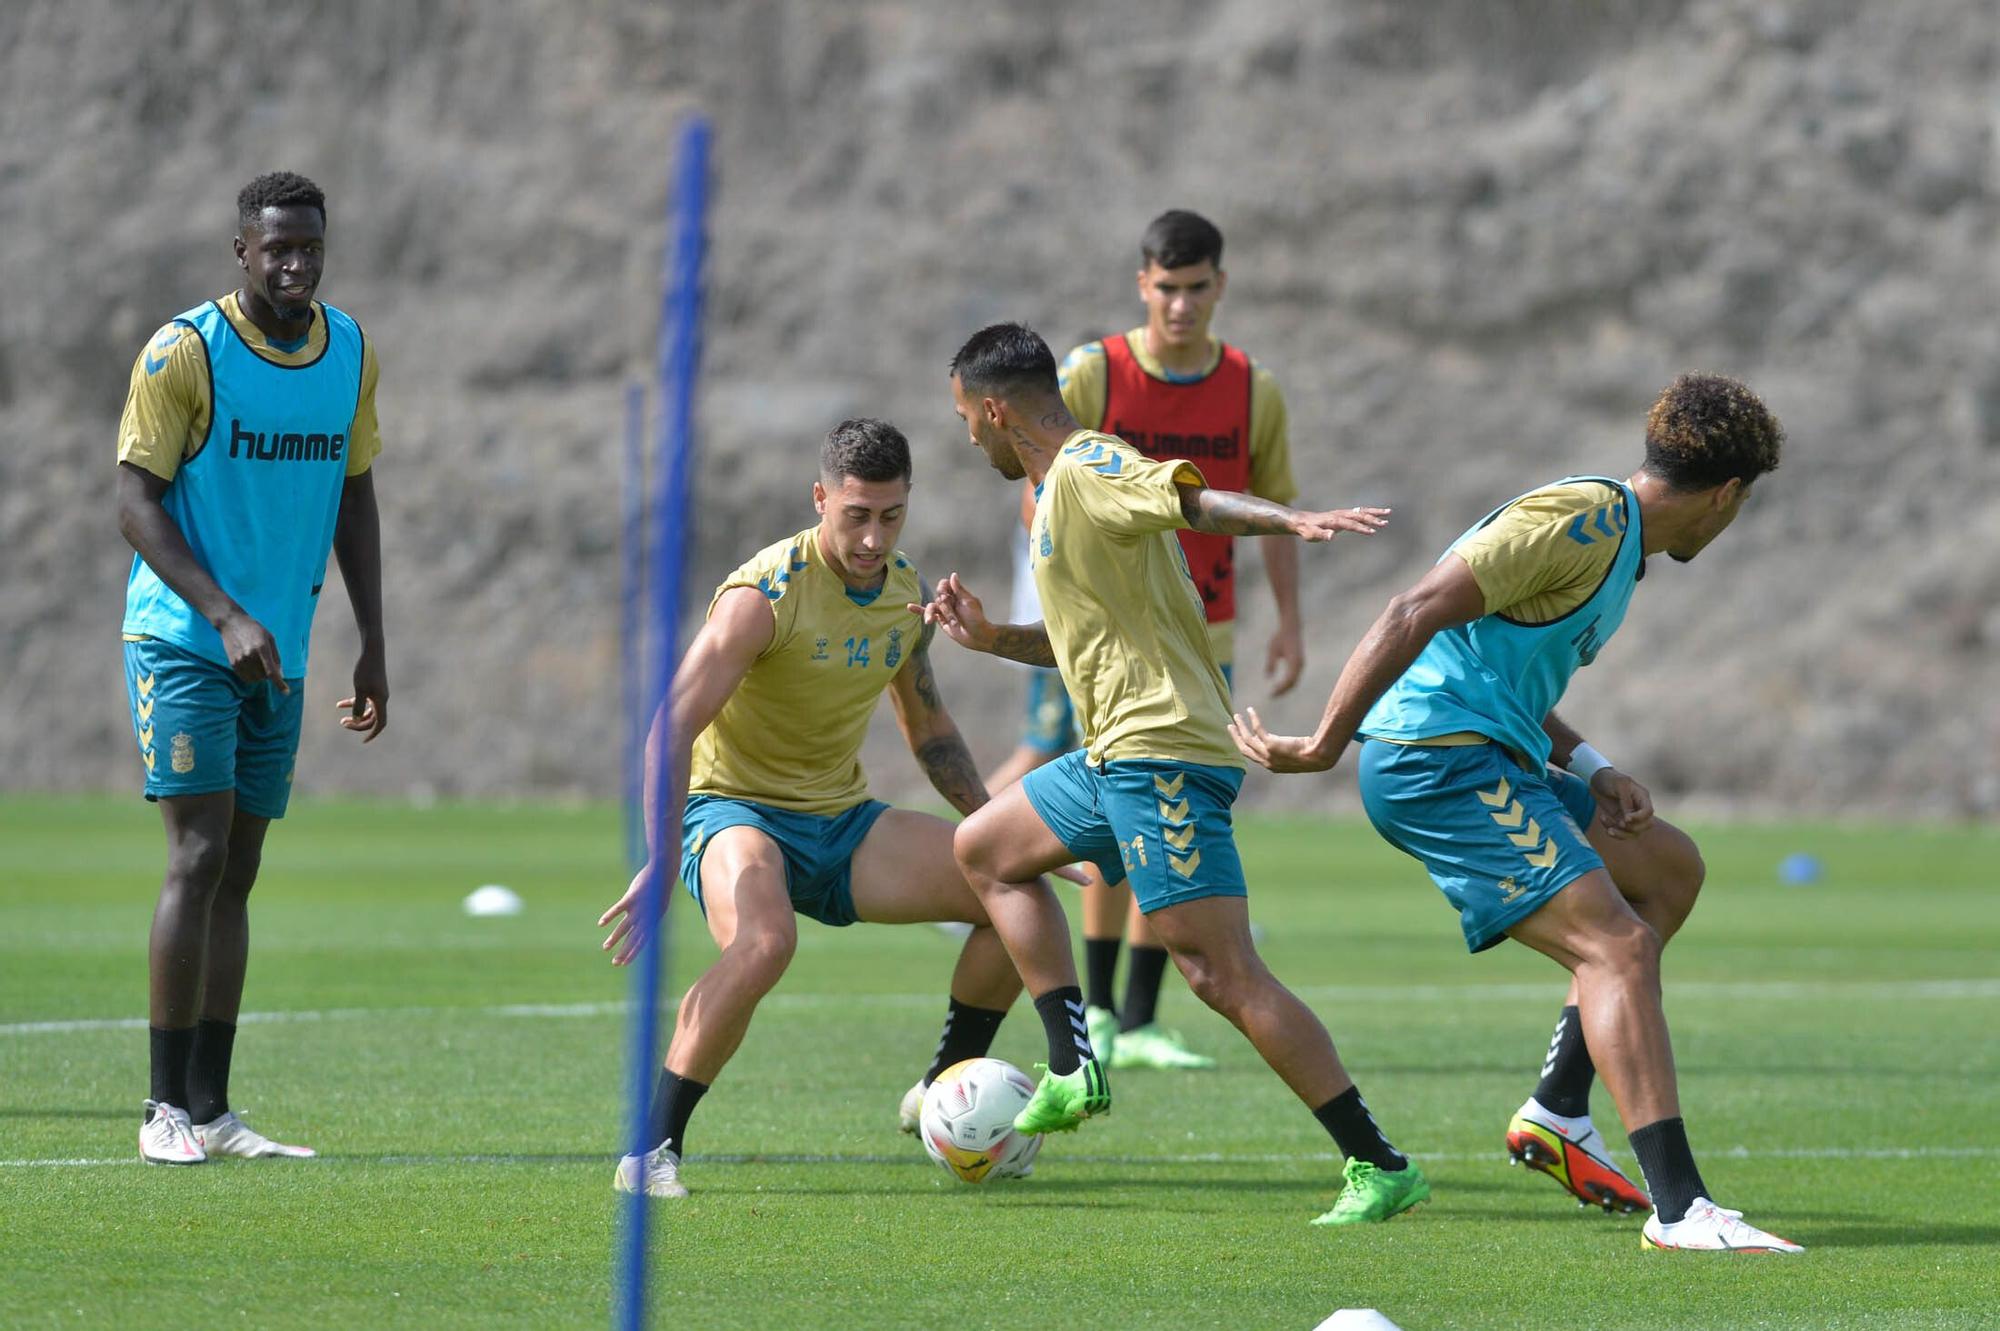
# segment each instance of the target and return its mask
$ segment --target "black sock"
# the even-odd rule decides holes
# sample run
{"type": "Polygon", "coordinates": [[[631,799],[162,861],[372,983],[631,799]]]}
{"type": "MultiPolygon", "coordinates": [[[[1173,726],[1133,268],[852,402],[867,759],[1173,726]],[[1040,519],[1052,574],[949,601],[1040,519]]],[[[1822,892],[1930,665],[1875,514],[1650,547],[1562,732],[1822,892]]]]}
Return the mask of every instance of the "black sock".
{"type": "Polygon", "coordinates": [[[1111,1010],[1116,1008],[1113,991],[1116,962],[1122,939],[1114,938],[1103,939],[1084,937],[1086,1005],[1111,1010]]]}
{"type": "Polygon", "coordinates": [[[1373,1119],[1361,1097],[1357,1086],[1350,1089],[1316,1109],[1314,1115],[1330,1134],[1341,1152],[1348,1157],[1365,1161],[1385,1171],[1396,1172],[1408,1166],[1407,1158],[1392,1146],[1373,1119]]]}
{"type": "Polygon", "coordinates": [[[1134,945],[1129,950],[1128,974],[1120,1025],[1121,1032],[1152,1024],[1155,1020],[1162,979],[1168,960],[1168,950],[1160,947],[1134,945]]]}
{"type": "Polygon", "coordinates": [[[1081,987],[1071,985],[1052,990],[1035,998],[1034,1005],[1044,1024],[1048,1042],[1048,1066],[1051,1073],[1062,1075],[1076,1071],[1083,1059],[1094,1057],[1089,1041],[1084,1016],[1081,987]]]}
{"type": "Polygon", "coordinates": [[[973,1007],[953,998],[949,1002],[947,1015],[939,1043],[932,1062],[922,1081],[927,1086],[945,1069],[961,1061],[983,1057],[989,1050],[996,1033],[1006,1015],[1006,1011],[973,1007]]]}
{"type": "Polygon", "coordinates": [[[229,1110],[228,1084],[236,1025],[232,1023],[204,1018],[197,1022],[189,1056],[187,1079],[188,1109],[193,1123],[206,1125],[213,1122],[229,1110]]]}
{"type": "Polygon", "coordinates": [[[186,1110],[188,1103],[188,1070],[191,1051],[195,1040],[196,1028],[165,1029],[149,1027],[151,1092],[150,1099],[186,1110]]]}
{"type": "Polygon", "coordinates": [[[1533,1096],[1541,1105],[1553,1113],[1567,1117],[1587,1116],[1595,1070],[1584,1039],[1578,1007],[1573,1005],[1563,1007],[1533,1096]]]}
{"type": "Polygon", "coordinates": [[[651,1150],[667,1144],[678,1155],[685,1155],[684,1139],[688,1122],[698,1102],[710,1087],[706,1084],[682,1077],[663,1067],[656,1085],[649,1118],[651,1150]]]}
{"type": "Polygon", "coordinates": [[[1661,1223],[1671,1224],[1683,1219],[1694,1198],[1709,1196],[1692,1155],[1682,1117],[1675,1116],[1646,1125],[1629,1133],[1629,1142],[1638,1160],[1661,1223]]]}

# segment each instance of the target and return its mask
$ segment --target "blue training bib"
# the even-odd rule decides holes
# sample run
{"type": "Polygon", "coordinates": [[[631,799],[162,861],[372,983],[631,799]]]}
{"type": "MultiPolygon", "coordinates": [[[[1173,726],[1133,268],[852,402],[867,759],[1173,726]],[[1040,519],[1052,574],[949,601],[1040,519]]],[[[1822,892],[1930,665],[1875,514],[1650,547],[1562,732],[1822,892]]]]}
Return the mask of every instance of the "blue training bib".
{"type": "MultiPolygon", "coordinates": [[[[1570,612],[1546,624],[1528,625],[1495,613],[1437,634],[1404,674],[1379,698],[1357,729],[1362,736],[1409,741],[1465,732],[1484,734],[1528,760],[1537,771],[1546,764],[1552,744],[1541,722],[1561,697],[1576,670],[1592,661],[1622,622],[1643,562],[1638,499],[1627,485],[1604,477],[1569,477],[1559,484],[1591,480],[1616,487],[1621,501],[1579,518],[1575,540],[1619,540],[1618,553],[1592,596],[1570,612]]],[[[1456,546],[1532,491],[1493,511],[1452,543],[1456,546]]]]}
{"type": "MultiPolygon", "coordinates": [[[[212,399],[209,431],[200,448],[182,464],[161,500],[200,564],[232,598],[273,635],[288,679],[306,675],[311,627],[326,569],[346,475],[348,445],[359,401],[363,356],[363,334],[351,318],[328,304],[318,306],[326,325],[326,345],[319,359],[297,367],[275,364],[252,349],[213,300],[175,317],[199,334],[209,363],[212,399]]],[[[218,632],[135,555],[129,577],[123,633],[164,640],[227,667],[229,663],[218,632]]]]}

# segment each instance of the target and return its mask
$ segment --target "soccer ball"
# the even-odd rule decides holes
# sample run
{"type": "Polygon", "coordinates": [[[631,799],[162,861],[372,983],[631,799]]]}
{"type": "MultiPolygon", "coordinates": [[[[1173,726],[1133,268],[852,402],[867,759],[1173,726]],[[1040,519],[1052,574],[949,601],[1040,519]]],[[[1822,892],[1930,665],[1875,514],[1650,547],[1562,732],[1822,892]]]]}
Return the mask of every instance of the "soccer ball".
{"type": "Polygon", "coordinates": [[[928,1155],[964,1183],[980,1183],[992,1178],[1028,1176],[1042,1144],[1041,1136],[1015,1133],[1012,1120],[1030,1099],[1036,1087],[1026,1074],[1003,1060],[977,1057],[945,1068],[924,1092],[919,1132],[928,1155]]]}

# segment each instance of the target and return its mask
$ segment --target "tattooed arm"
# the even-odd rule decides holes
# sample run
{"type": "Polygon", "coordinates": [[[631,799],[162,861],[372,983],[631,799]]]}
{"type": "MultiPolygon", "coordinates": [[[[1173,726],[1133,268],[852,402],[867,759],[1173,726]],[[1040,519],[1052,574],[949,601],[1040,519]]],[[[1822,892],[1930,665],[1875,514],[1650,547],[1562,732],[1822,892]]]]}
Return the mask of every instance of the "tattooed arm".
{"type": "Polygon", "coordinates": [[[962,814],[969,814],[987,802],[987,790],[963,739],[942,700],[928,650],[936,632],[936,623],[925,623],[913,652],[890,686],[899,725],[914,756],[937,791],[962,814]]]}
{"type": "Polygon", "coordinates": [[[1369,507],[1315,512],[1304,511],[1246,494],[1191,485],[1179,485],[1182,513],[1190,528],[1205,532],[1240,536],[1263,535],[1293,535],[1310,542],[1330,541],[1342,531],[1368,535],[1386,524],[1389,509],[1369,507]]]}
{"type": "Polygon", "coordinates": [[[923,617],[927,631],[941,625],[949,637],[964,646],[1032,666],[1055,668],[1057,663],[1049,637],[1043,625],[994,625],[986,618],[981,600],[970,592],[955,572],[939,583],[934,599],[927,593],[925,603],[907,607],[923,617]]]}

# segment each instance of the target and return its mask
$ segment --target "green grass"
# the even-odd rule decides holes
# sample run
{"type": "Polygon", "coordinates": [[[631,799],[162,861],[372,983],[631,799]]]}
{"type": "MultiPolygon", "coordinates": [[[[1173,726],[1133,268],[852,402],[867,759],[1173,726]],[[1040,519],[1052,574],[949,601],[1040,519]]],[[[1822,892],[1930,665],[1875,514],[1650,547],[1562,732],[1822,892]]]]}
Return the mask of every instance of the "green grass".
{"type": "MultiPolygon", "coordinates": [[[[1719,1198],[1809,1247],[1801,1260],[1690,1258],[1641,1253],[1637,1220],[1578,1211],[1544,1178],[1505,1167],[1497,1139],[1533,1079],[1562,990],[1559,972],[1517,947],[1465,957],[1452,916],[1415,868],[1356,825],[1246,819],[1241,837],[1270,964],[1322,1013],[1388,1131],[1426,1161],[1435,1200],[1387,1227],[1329,1233],[1305,1225],[1334,1195],[1329,1142],[1242,1041],[1169,979],[1164,1015],[1223,1063],[1210,1075],[1121,1073],[1114,1115],[1047,1146],[1033,1180],[972,1188],[951,1181],[892,1127],[896,1102],[931,1052],[955,945],[929,928],[803,929],[796,963],[692,1124],[691,1201],[656,1210],[656,1324],[677,1327],[992,1325],[1311,1327],[1339,1306],[1377,1306],[1404,1327],[1991,1327],[2000,1304],[2000,1041],[2000,837],[1981,831],[1843,825],[1697,829],[1712,870],[1701,907],[1668,955],[1667,990],[1691,1135],[1719,1198]],[[1780,887],[1778,859],[1803,848],[1825,861],[1820,886],[1780,887]]],[[[144,1016],[144,943],[162,851],[155,814],[138,802],[13,799],[0,805],[0,1326],[592,1326],[606,1323],[615,1208],[609,1185],[622,1081],[624,979],[595,952],[594,916],[623,887],[614,817],[604,809],[304,806],[274,831],[256,897],[248,1011],[319,1015],[243,1026],[233,1096],[255,1123],[321,1148],[321,1161],[157,1170],[132,1160],[147,1046],[141,1029],[23,1030],[23,1024],[144,1016]],[[457,902],[484,881],[513,885],[529,902],[519,919],[470,920],[457,902]],[[565,1015],[500,1011],[535,1004],[572,1007],[565,1015]]],[[[682,898],[672,973],[685,982],[713,950],[682,898]]],[[[1038,1056],[1038,1026],[1020,1004],[994,1052],[1024,1066],[1038,1056]]]]}

